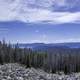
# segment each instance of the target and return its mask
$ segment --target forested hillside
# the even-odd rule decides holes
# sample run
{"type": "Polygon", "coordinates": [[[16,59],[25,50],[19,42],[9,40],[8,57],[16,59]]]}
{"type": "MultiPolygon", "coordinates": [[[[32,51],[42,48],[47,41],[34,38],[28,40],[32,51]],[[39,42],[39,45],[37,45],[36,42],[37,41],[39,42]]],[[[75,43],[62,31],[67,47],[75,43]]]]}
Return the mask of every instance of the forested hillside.
{"type": "Polygon", "coordinates": [[[53,73],[63,71],[66,73],[76,72],[80,72],[80,49],[78,48],[73,49],[71,48],[59,48],[61,47],[57,48],[56,47],[54,48],[48,49],[44,51],[34,51],[28,48],[29,49],[25,48],[19,48],[18,44],[14,45],[16,46],[14,47],[13,48],[11,44],[6,44],[4,40],[3,41],[2,43],[0,40],[0,64],[9,63],[18,63],[26,65],[26,69],[28,66],[29,68],[32,67],[36,68],[40,68],[46,71],[47,72],[51,72],[53,73]]]}

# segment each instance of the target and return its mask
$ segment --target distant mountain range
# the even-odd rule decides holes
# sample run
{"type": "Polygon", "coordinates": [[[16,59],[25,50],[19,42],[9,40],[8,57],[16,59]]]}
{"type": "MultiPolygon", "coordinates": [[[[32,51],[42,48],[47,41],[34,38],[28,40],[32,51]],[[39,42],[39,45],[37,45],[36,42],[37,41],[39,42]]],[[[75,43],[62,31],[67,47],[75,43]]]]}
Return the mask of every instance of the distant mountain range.
{"type": "Polygon", "coordinates": [[[45,50],[51,48],[80,48],[80,43],[78,42],[74,42],[76,43],[70,42],[72,43],[51,43],[53,44],[49,43],[51,44],[39,43],[32,43],[28,44],[24,43],[25,44],[21,43],[17,45],[21,48],[30,48],[34,50],[45,50]]]}

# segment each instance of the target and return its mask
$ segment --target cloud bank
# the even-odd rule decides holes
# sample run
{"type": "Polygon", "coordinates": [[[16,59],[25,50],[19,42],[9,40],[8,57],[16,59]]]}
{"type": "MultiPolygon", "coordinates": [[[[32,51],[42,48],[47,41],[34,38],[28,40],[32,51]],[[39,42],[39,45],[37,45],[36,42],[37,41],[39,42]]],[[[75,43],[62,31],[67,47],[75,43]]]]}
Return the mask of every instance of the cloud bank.
{"type": "Polygon", "coordinates": [[[28,23],[49,23],[56,24],[71,23],[80,23],[80,7],[79,9],[80,1],[78,0],[73,1],[75,0],[0,0],[0,21],[14,21],[16,20],[28,23]]]}

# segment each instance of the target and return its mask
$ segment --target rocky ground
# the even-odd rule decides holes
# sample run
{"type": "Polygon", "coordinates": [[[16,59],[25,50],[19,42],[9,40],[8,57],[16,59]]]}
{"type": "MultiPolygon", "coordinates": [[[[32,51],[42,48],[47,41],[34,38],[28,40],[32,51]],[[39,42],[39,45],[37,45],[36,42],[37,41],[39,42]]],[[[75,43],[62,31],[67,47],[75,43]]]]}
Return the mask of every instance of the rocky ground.
{"type": "Polygon", "coordinates": [[[80,80],[80,73],[75,73],[68,75],[60,74],[62,75],[56,74],[49,74],[45,72],[44,71],[39,69],[29,68],[26,69],[25,66],[23,66],[19,64],[16,63],[12,64],[14,63],[10,63],[8,64],[0,65],[0,80],[80,80]]]}

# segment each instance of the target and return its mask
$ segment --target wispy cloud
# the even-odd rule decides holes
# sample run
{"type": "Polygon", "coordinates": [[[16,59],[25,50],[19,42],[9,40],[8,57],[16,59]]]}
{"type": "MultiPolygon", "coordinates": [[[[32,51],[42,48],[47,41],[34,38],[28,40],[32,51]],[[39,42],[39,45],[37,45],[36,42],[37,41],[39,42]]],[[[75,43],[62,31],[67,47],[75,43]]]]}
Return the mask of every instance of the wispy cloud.
{"type": "Polygon", "coordinates": [[[9,29],[5,28],[1,28],[0,26],[0,33],[5,33],[9,32],[9,29]]]}
{"type": "Polygon", "coordinates": [[[67,8],[72,8],[73,6],[76,7],[74,6],[78,4],[73,5],[75,4],[74,3],[80,2],[78,1],[80,0],[76,0],[72,3],[69,2],[69,4],[67,0],[42,0],[44,1],[40,0],[36,1],[37,0],[17,0],[11,1],[13,0],[6,0],[8,1],[4,0],[0,0],[0,21],[6,21],[17,20],[22,21],[28,23],[28,22],[33,23],[40,23],[38,22],[45,23],[51,23],[55,24],[56,22],[56,24],[69,23],[76,23],[74,22],[78,23],[76,22],[80,23],[80,11],[76,12],[76,11],[73,13],[69,11],[64,12],[64,11],[62,12],[58,12],[60,11],[55,12],[55,9],[60,8],[66,9],[67,8]]]}

